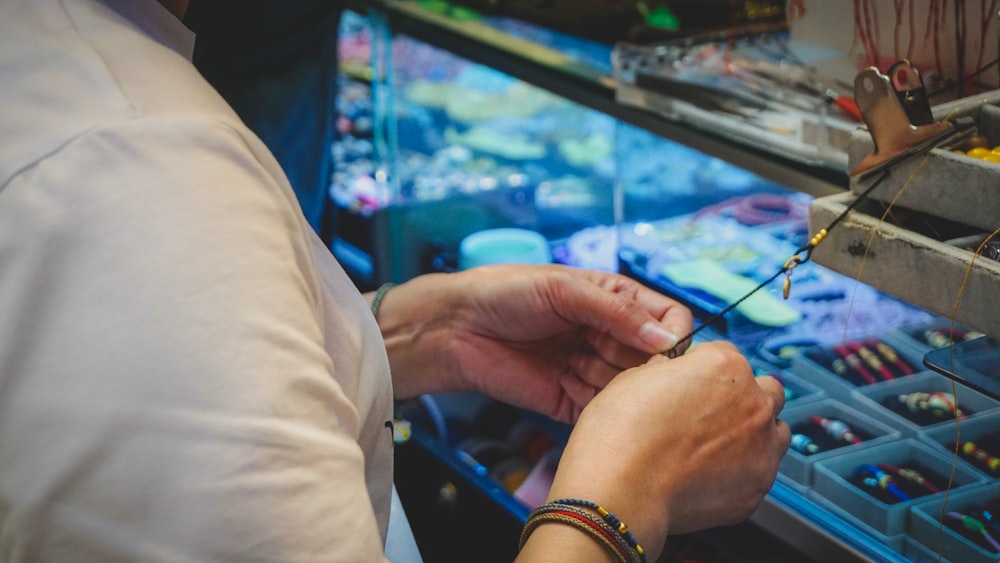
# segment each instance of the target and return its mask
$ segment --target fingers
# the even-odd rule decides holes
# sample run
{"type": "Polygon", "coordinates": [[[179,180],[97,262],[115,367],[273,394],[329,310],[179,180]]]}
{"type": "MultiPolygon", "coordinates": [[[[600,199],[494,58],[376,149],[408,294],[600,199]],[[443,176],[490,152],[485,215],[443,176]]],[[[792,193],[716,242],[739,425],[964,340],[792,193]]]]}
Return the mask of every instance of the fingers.
{"type": "Polygon", "coordinates": [[[557,307],[561,315],[591,328],[606,332],[625,345],[649,353],[663,352],[674,346],[680,337],[689,331],[692,323],[691,313],[685,307],[670,299],[621,276],[590,272],[581,277],[569,276],[561,278],[558,290],[557,307]]]}
{"type": "Polygon", "coordinates": [[[560,379],[559,383],[572,403],[568,413],[556,418],[566,422],[574,422],[578,417],[584,406],[588,404],[598,392],[598,389],[588,384],[579,378],[572,374],[565,374],[560,379]]]}
{"type": "Polygon", "coordinates": [[[648,361],[651,353],[645,350],[639,349],[621,342],[613,335],[607,332],[595,330],[590,330],[585,335],[588,343],[605,362],[622,370],[640,365],[648,361]]]}
{"type": "Polygon", "coordinates": [[[760,376],[755,379],[757,384],[761,389],[773,402],[773,413],[776,418],[785,406],[785,394],[783,385],[775,378],[771,376],[760,376]]]}
{"type": "MultiPolygon", "coordinates": [[[[649,289],[640,285],[636,292],[634,300],[639,307],[646,311],[657,320],[673,334],[679,338],[688,334],[693,326],[693,317],[690,309],[658,292],[649,289]]],[[[655,350],[660,353],[665,350],[655,350]]]]}
{"type": "Polygon", "coordinates": [[[586,346],[581,346],[581,350],[572,355],[569,360],[571,369],[583,380],[596,388],[601,389],[617,375],[627,369],[644,364],[649,360],[650,354],[622,343],[609,333],[591,329],[585,334],[586,346]]]}
{"type": "Polygon", "coordinates": [[[783,457],[788,450],[790,444],[791,434],[790,426],[784,421],[778,418],[775,425],[775,454],[778,461],[783,457]]]}
{"type": "Polygon", "coordinates": [[[754,379],[762,391],[770,400],[772,407],[772,414],[774,418],[774,424],[772,430],[772,452],[776,461],[781,459],[788,450],[791,434],[791,430],[788,424],[778,418],[785,404],[785,394],[783,385],[775,378],[771,376],[761,376],[754,379]]]}
{"type": "Polygon", "coordinates": [[[622,369],[607,362],[597,354],[582,352],[573,355],[569,360],[569,367],[574,375],[591,386],[597,389],[601,389],[619,373],[623,370],[622,369]]]}

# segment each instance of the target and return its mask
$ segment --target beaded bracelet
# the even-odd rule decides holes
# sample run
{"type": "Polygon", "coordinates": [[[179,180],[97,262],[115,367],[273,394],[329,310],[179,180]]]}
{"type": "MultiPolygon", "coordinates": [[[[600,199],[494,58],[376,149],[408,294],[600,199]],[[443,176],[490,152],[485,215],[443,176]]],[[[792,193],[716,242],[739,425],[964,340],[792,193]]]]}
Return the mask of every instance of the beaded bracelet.
{"type": "Polygon", "coordinates": [[[879,381],[865,366],[858,354],[846,345],[834,346],[833,351],[839,355],[844,360],[851,370],[863,379],[866,384],[873,384],[879,381]]]}
{"type": "Polygon", "coordinates": [[[991,453],[971,441],[963,441],[960,445],[960,450],[965,456],[968,459],[977,465],[988,469],[991,474],[996,474],[1000,469],[1000,457],[995,456],[991,453]]]}
{"type": "Polygon", "coordinates": [[[1000,544],[988,531],[983,522],[971,516],[957,512],[950,511],[945,513],[945,517],[953,519],[959,522],[965,529],[974,534],[977,534],[992,548],[993,552],[1000,553],[1000,544]]]}
{"type": "Polygon", "coordinates": [[[851,345],[852,348],[870,368],[881,374],[883,380],[889,381],[896,379],[892,372],[881,359],[876,352],[861,343],[855,343],[851,345]]]}
{"type": "Polygon", "coordinates": [[[578,499],[567,498],[554,501],[550,504],[559,504],[584,507],[595,511],[623,537],[628,544],[638,555],[641,562],[646,563],[646,558],[644,550],[633,533],[629,530],[627,525],[623,522],[615,515],[598,504],[589,501],[578,499]]]}
{"type": "Polygon", "coordinates": [[[521,534],[519,544],[519,549],[523,548],[532,532],[542,523],[553,522],[569,525],[587,534],[603,546],[614,558],[619,563],[638,563],[640,559],[633,555],[627,543],[604,521],[596,518],[593,514],[567,505],[548,503],[537,508],[529,515],[521,534]]]}
{"type": "Polygon", "coordinates": [[[814,415],[809,418],[810,423],[822,428],[831,438],[845,444],[858,444],[862,443],[862,439],[854,433],[854,431],[845,423],[839,420],[831,419],[816,415],[814,415]]]}
{"type": "Polygon", "coordinates": [[[893,364],[902,372],[904,376],[912,375],[914,371],[910,365],[898,355],[894,349],[880,340],[874,340],[874,345],[877,351],[889,362],[893,364]]]}
{"type": "Polygon", "coordinates": [[[911,500],[910,496],[897,486],[892,475],[871,464],[862,464],[856,472],[860,475],[871,475],[871,477],[864,477],[862,481],[864,485],[873,488],[877,488],[888,492],[899,500],[904,502],[911,500]]]}
{"type": "Polygon", "coordinates": [[[811,439],[808,435],[800,433],[796,433],[791,435],[790,448],[805,455],[811,455],[820,451],[821,447],[811,439]]]}
{"type": "Polygon", "coordinates": [[[387,292],[394,287],[395,284],[391,282],[386,282],[379,287],[376,291],[371,306],[372,315],[377,319],[379,309],[384,298],[387,292]]]}
{"type": "Polygon", "coordinates": [[[921,487],[928,491],[928,493],[933,494],[940,492],[939,487],[929,481],[921,474],[917,471],[911,468],[905,467],[900,467],[890,464],[881,463],[877,464],[877,468],[901,479],[905,480],[921,487]]]}

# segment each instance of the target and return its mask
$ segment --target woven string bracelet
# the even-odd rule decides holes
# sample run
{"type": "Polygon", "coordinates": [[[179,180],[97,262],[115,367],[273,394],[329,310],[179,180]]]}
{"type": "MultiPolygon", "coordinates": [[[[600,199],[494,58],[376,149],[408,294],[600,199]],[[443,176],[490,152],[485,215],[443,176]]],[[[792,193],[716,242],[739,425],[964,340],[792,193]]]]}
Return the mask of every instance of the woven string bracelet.
{"type": "Polygon", "coordinates": [[[585,510],[566,504],[549,503],[539,507],[533,511],[531,515],[556,514],[570,515],[589,522],[591,526],[599,527],[614,543],[620,556],[630,563],[641,563],[638,555],[619,533],[604,520],[597,517],[593,512],[585,510]]]}
{"type": "Polygon", "coordinates": [[[564,522],[559,518],[549,518],[553,515],[576,518],[577,524],[573,526],[585,531],[597,539],[595,530],[602,530],[613,539],[611,543],[600,542],[607,547],[614,546],[613,554],[620,561],[627,563],[647,563],[644,551],[626,525],[617,517],[597,504],[575,499],[563,499],[548,503],[537,508],[530,514],[521,536],[521,546],[527,541],[529,535],[540,523],[555,521],[564,522]],[[591,531],[583,530],[582,525],[590,525],[591,531]]]}
{"type": "Polygon", "coordinates": [[[372,315],[377,319],[379,309],[384,298],[387,292],[394,287],[395,283],[388,282],[381,285],[376,291],[371,306],[372,315]]]}
{"type": "Polygon", "coordinates": [[[611,554],[617,563],[635,563],[631,558],[627,556],[623,546],[617,542],[615,532],[598,520],[590,516],[555,510],[557,511],[533,513],[527,521],[521,535],[519,549],[523,547],[531,533],[541,524],[552,522],[568,525],[585,533],[604,547],[607,552],[611,554]]]}
{"type": "Polygon", "coordinates": [[[639,556],[641,563],[646,563],[646,558],[644,550],[626,524],[614,514],[597,504],[589,501],[578,499],[568,498],[553,501],[551,504],[557,504],[584,507],[595,511],[623,537],[628,544],[639,556]]]}

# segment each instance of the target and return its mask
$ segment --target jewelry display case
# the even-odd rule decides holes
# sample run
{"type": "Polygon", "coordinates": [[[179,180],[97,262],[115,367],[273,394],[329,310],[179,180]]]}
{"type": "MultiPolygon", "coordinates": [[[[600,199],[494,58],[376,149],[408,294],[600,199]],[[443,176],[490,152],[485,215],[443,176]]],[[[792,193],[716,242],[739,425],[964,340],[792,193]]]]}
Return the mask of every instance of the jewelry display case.
{"type": "Polygon", "coordinates": [[[344,124],[340,142],[334,148],[336,162],[331,194],[341,213],[332,248],[362,287],[403,280],[424,272],[458,267],[459,244],[467,235],[488,229],[513,228],[532,230],[555,242],[583,228],[613,223],[614,141],[615,119],[550,92],[401,33],[388,39],[389,28],[376,12],[367,26],[350,22],[357,16],[345,15],[350,27],[341,47],[344,57],[370,56],[377,71],[369,74],[371,103],[367,139],[357,139],[353,132],[356,119],[344,124]]]}
{"type": "MultiPolygon", "coordinates": [[[[759,139],[712,128],[705,120],[678,120],[657,108],[622,100],[614,78],[613,47],[441,3],[373,1],[353,3],[353,26],[341,39],[341,58],[361,58],[367,96],[358,93],[334,153],[338,163],[331,194],[342,214],[332,249],[361,288],[460,266],[461,240],[476,232],[507,226],[539,233],[549,242],[552,260],[575,266],[620,271],[689,305],[697,317],[693,344],[723,338],[739,346],[759,375],[775,375],[786,385],[786,419],[796,434],[773,489],[746,526],[671,539],[661,561],[678,561],[697,553],[707,561],[733,547],[776,561],[1000,561],[1000,552],[958,516],[941,523],[945,494],[961,499],[956,514],[999,495],[994,457],[1000,401],[924,368],[923,356],[956,338],[981,336],[982,326],[965,326],[812,261],[802,263],[731,310],[727,307],[776,273],[810,240],[809,207],[818,199],[849,197],[846,138],[854,134],[842,122],[822,135],[824,151],[834,139],[845,153],[763,149],[759,139]],[[956,418],[963,440],[955,445],[956,418]],[[370,120],[356,119],[362,105],[370,120]]],[[[422,517],[410,521],[428,561],[475,549],[486,560],[512,560],[519,528],[544,490],[569,428],[470,393],[427,396],[399,405],[399,416],[413,423],[412,439],[397,447],[397,484],[404,501],[418,504],[422,517]]]]}

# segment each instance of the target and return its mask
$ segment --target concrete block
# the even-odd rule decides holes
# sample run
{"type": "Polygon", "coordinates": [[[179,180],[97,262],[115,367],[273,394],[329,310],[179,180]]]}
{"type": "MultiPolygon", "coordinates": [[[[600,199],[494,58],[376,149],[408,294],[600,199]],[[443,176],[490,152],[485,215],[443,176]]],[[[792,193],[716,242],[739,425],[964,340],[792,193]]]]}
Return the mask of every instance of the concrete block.
{"type": "MultiPolygon", "coordinates": [[[[1000,316],[997,312],[1000,301],[1000,262],[976,254],[967,248],[950,243],[949,237],[942,240],[881,220],[881,206],[864,201],[838,224],[812,253],[811,258],[818,263],[903,300],[988,334],[1000,335],[1000,316]]],[[[850,192],[814,199],[809,208],[810,232],[814,233],[830,224],[857,197],[850,192]]]]}
{"type": "MultiPolygon", "coordinates": [[[[873,199],[906,208],[990,231],[1000,227],[1000,164],[956,153],[948,148],[935,148],[922,155],[916,155],[893,166],[890,176],[868,196],[873,199]]],[[[1000,89],[932,107],[936,120],[970,117],[975,123],[977,131],[991,142],[991,147],[1000,146],[1000,89]]],[[[873,148],[872,137],[866,128],[858,128],[851,133],[848,149],[848,170],[853,169],[873,148]]],[[[863,193],[879,175],[874,175],[863,180],[851,178],[850,191],[856,194],[863,193]]]]}

